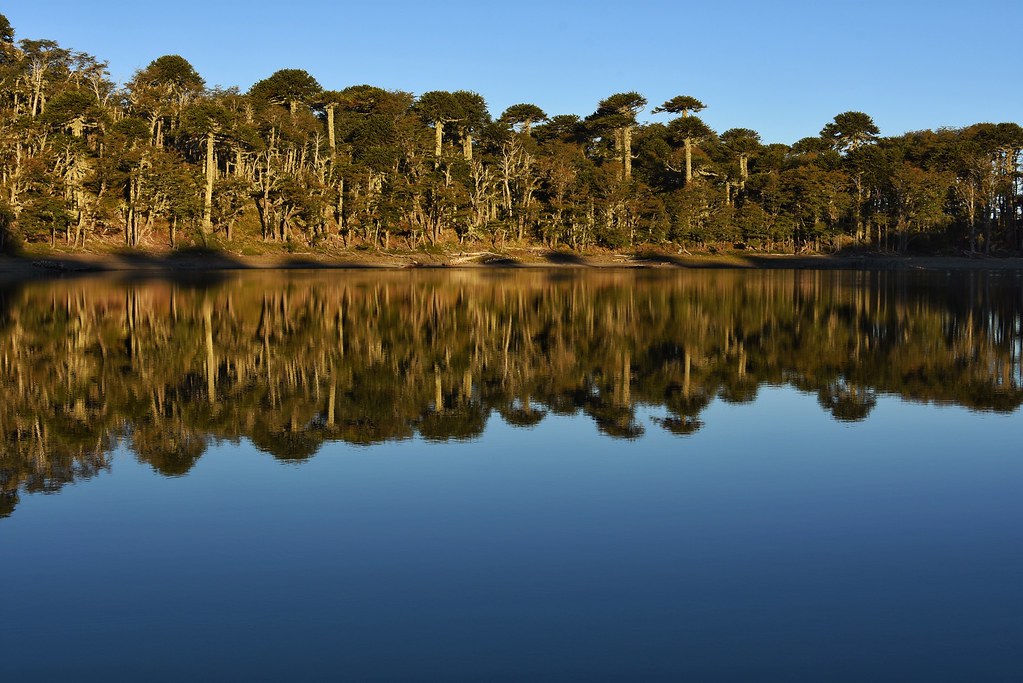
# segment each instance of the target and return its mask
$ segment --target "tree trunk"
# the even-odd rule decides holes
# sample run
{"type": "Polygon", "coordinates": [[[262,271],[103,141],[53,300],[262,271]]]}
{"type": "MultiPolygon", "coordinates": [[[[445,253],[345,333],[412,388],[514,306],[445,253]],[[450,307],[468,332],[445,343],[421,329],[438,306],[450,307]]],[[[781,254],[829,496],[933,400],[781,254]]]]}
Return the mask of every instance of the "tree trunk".
{"type": "Polygon", "coordinates": [[[993,202],[989,202],[985,209],[984,236],[984,250],[986,255],[990,255],[991,251],[991,246],[993,227],[993,218],[992,214],[993,208],[992,206],[993,202]]]}
{"type": "Polygon", "coordinates": [[[463,156],[466,161],[472,161],[473,153],[472,143],[473,139],[471,133],[463,132],[462,136],[463,156]]]}
{"type": "Polygon", "coordinates": [[[206,136],[206,153],[205,186],[203,216],[203,223],[204,229],[208,234],[212,229],[212,204],[213,188],[215,176],[215,157],[214,146],[215,138],[214,133],[210,132],[206,136]]]}
{"type": "Polygon", "coordinates": [[[685,172],[686,186],[688,186],[692,179],[692,139],[687,137],[684,141],[685,155],[685,172]]]}
{"type": "Polygon", "coordinates": [[[857,173],[855,177],[856,196],[855,205],[855,242],[858,244],[864,240],[864,231],[862,217],[863,191],[862,186],[862,173],[857,173]]]}
{"type": "Polygon", "coordinates": [[[969,236],[970,254],[973,255],[976,253],[976,213],[974,193],[973,193],[971,185],[968,202],[969,236]]]}
{"type": "Polygon", "coordinates": [[[439,158],[442,154],[443,132],[444,123],[441,120],[434,123],[435,129],[435,156],[439,158]]]}
{"type": "Polygon", "coordinates": [[[632,153],[631,149],[632,137],[632,130],[631,126],[625,126],[622,132],[622,145],[623,165],[624,177],[626,181],[631,180],[632,174],[632,153]]]}
{"type": "Polygon", "coordinates": [[[327,123],[328,143],[331,154],[332,160],[336,151],[335,122],[334,124],[334,106],[328,106],[325,108],[327,117],[327,123]]]}

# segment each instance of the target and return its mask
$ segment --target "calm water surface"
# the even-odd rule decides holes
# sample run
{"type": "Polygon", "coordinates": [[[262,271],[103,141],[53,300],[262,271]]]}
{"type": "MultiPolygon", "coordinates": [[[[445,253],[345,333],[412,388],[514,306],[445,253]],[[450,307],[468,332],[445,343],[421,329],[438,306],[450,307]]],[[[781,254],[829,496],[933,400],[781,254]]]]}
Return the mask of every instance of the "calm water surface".
{"type": "Polygon", "coordinates": [[[0,287],[0,580],[6,588],[0,622],[0,669],[5,680],[776,680],[1023,681],[1023,371],[1021,367],[1022,278],[1014,273],[933,274],[780,272],[582,273],[475,271],[439,273],[260,274],[193,283],[75,280],[0,287]]]}

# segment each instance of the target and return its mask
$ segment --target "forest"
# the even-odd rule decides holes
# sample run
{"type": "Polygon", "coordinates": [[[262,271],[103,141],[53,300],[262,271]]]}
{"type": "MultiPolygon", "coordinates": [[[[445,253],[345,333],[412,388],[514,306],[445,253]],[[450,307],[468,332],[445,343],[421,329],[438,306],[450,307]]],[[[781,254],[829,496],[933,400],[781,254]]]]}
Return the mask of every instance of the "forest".
{"type": "Polygon", "coordinates": [[[354,272],[342,278],[283,273],[243,276],[205,285],[78,279],[0,286],[0,518],[14,509],[20,492],[49,491],[104,470],[120,444],[164,476],[184,475],[215,441],[247,439],[258,449],[286,461],[305,461],[331,442],[365,445],[415,438],[436,442],[480,437],[491,418],[528,428],[554,415],[584,417],[609,438],[636,439],[652,427],[680,435],[679,452],[686,452],[685,438],[704,428],[706,408],[717,400],[740,405],[754,401],[762,387],[788,386],[813,397],[833,418],[847,423],[867,419],[883,395],[1008,414],[1023,405],[1019,280],[996,273],[930,274],[779,271],[605,272],[579,274],[474,270],[354,272]],[[650,425],[640,411],[653,413],[657,425],[650,425]]]}
{"type": "Polygon", "coordinates": [[[962,128],[917,131],[885,138],[866,112],[841,112],[818,132],[791,144],[763,143],[754,129],[712,130],[698,115],[707,106],[692,94],[681,94],[654,107],[638,92],[611,93],[586,114],[550,114],[532,102],[513,105],[495,117],[480,94],[467,90],[408,93],[365,84],[327,91],[305,70],[284,68],[242,91],[238,88],[210,88],[185,57],[170,54],[154,60],[121,86],[111,82],[105,61],[46,39],[16,39],[14,27],[0,14],[0,252],[17,253],[34,244],[81,251],[102,244],[145,250],[216,248],[243,253],[253,245],[285,250],[491,248],[513,245],[555,249],[738,249],[792,253],[860,249],[891,253],[1016,254],[1023,248],[1021,174],[1022,127],[1015,123],[980,123],[962,128]],[[660,120],[641,124],[643,111],[660,120]]]}

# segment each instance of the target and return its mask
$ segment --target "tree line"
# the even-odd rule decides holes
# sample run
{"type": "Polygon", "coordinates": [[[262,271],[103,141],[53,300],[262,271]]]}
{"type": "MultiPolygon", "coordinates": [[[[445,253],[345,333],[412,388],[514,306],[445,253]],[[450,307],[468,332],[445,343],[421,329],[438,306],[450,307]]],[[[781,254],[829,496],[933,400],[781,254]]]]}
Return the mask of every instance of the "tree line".
{"type": "Polygon", "coordinates": [[[720,271],[582,274],[397,271],[332,278],[282,274],[244,277],[209,286],[76,280],[0,287],[0,516],[15,504],[19,491],[47,491],[103,470],[119,443],[166,476],[186,473],[214,440],[244,440],[282,460],[306,460],[331,441],[365,445],[417,437],[433,441],[477,438],[496,416],[513,426],[531,427],[553,414],[584,418],[609,438],[635,439],[652,427],[637,415],[643,409],[657,416],[656,428],[684,436],[704,428],[704,410],[715,401],[751,403],[763,386],[789,386],[813,396],[838,421],[866,420],[884,393],[919,402],[935,402],[1008,413],[1023,405],[1019,281],[993,273],[937,274],[937,280],[904,273],[761,272],[720,271]]]}
{"type": "Polygon", "coordinates": [[[649,110],[660,122],[638,122],[649,102],[637,92],[611,94],[588,115],[549,114],[533,103],[515,104],[494,118],[480,94],[465,90],[413,94],[365,84],[327,91],[304,69],[281,69],[247,90],[210,88],[187,60],[174,54],[157,58],[120,87],[110,81],[106,62],[47,40],[17,39],[7,19],[0,14],[0,250],[15,251],[26,243],[47,242],[81,249],[96,238],[121,239],[127,247],[230,246],[248,239],[312,249],[322,245],[419,248],[436,244],[533,245],[548,248],[706,248],[720,246],[791,252],[859,247],[892,252],[950,250],[987,253],[1017,253],[1023,246],[1021,184],[1023,129],[1015,123],[987,123],[883,137],[869,115],[853,111],[838,114],[816,134],[792,144],[764,144],[756,131],[740,127],[716,133],[698,115],[706,106],[692,95],[679,95],[649,110]]]}

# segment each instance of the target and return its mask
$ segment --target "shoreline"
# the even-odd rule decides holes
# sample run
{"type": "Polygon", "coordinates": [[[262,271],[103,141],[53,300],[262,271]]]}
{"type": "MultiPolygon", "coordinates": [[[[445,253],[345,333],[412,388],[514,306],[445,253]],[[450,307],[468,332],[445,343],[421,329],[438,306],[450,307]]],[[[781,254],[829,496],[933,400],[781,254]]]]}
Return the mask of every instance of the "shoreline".
{"type": "Polygon", "coordinates": [[[67,253],[58,251],[13,257],[0,256],[0,277],[5,280],[42,279],[72,275],[118,273],[169,276],[212,272],[264,270],[384,270],[518,268],[535,269],[670,269],[827,270],[962,271],[992,270],[1023,271],[1023,257],[899,256],[876,254],[834,255],[722,254],[673,255],[655,252],[623,253],[580,253],[560,251],[510,250],[506,252],[472,252],[416,253],[355,251],[333,255],[295,254],[245,256],[224,252],[114,253],[67,253]]]}

